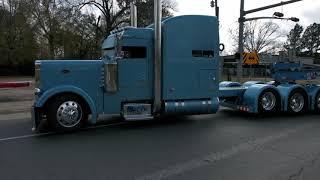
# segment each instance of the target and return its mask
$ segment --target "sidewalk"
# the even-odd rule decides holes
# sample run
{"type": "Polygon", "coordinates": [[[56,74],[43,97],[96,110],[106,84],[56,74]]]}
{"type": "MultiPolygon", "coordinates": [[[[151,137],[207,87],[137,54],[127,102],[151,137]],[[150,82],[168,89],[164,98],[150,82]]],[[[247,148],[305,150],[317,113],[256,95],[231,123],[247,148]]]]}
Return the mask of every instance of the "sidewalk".
{"type": "Polygon", "coordinates": [[[32,101],[34,97],[33,92],[34,94],[34,91],[32,87],[26,87],[22,88],[16,88],[0,89],[0,103],[5,103],[19,101],[32,101]]]}
{"type": "Polygon", "coordinates": [[[30,119],[31,117],[31,113],[26,111],[26,112],[17,113],[11,114],[0,114],[0,121],[6,121],[15,120],[30,119]]]}
{"type": "MultiPolygon", "coordinates": [[[[33,102],[34,96],[34,89],[33,85],[28,87],[6,88],[1,88],[0,91],[0,120],[10,120],[19,119],[30,118],[30,109],[33,102]]],[[[33,77],[0,77],[0,83],[3,82],[14,82],[29,81],[33,81],[33,77]]]]}
{"type": "Polygon", "coordinates": [[[10,114],[17,113],[26,112],[30,111],[30,109],[32,105],[33,101],[31,100],[29,101],[20,101],[4,102],[0,102],[0,114],[10,114]]]}
{"type": "Polygon", "coordinates": [[[33,77],[27,76],[17,76],[19,77],[11,76],[0,76],[0,82],[16,81],[33,81],[34,79],[33,77]]]}

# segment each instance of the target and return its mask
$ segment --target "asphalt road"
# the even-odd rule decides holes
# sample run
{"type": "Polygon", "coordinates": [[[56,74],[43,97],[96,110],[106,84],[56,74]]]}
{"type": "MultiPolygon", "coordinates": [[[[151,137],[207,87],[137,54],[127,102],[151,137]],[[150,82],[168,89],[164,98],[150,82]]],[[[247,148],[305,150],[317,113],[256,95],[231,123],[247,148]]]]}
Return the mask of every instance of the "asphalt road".
{"type": "Polygon", "coordinates": [[[276,115],[269,117],[257,117],[228,110],[224,110],[214,115],[177,117],[169,117],[156,121],[132,122],[105,122],[100,125],[69,134],[62,134],[46,133],[38,135],[31,134],[31,124],[29,118],[6,119],[5,115],[0,117],[0,179],[6,180],[17,179],[27,180],[88,179],[101,180],[112,179],[152,179],[205,180],[220,179],[227,180],[242,179],[246,180],[253,179],[319,179],[320,171],[320,124],[319,115],[284,116],[276,115]]]}

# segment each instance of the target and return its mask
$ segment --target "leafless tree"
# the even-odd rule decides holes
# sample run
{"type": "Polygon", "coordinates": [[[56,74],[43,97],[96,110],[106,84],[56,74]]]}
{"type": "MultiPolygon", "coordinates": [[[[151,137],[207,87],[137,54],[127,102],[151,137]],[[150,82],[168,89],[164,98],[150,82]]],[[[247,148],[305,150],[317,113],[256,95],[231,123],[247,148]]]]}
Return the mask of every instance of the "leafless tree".
{"type": "Polygon", "coordinates": [[[49,53],[48,57],[54,59],[55,57],[55,50],[56,48],[55,43],[56,37],[57,39],[56,33],[59,27],[59,23],[55,16],[57,13],[59,4],[57,4],[55,0],[28,0],[29,2],[30,9],[31,11],[36,24],[38,26],[39,32],[42,35],[41,39],[42,37],[47,41],[49,52],[49,53]]]}
{"type": "Polygon", "coordinates": [[[121,24],[129,22],[129,16],[128,18],[129,13],[130,5],[131,0],[81,0],[75,1],[69,0],[68,2],[73,5],[71,6],[80,10],[81,10],[86,7],[90,7],[97,10],[101,13],[104,25],[102,30],[101,27],[97,27],[99,30],[107,35],[114,29],[117,27],[121,26],[121,24]]]}
{"type": "MultiPolygon", "coordinates": [[[[270,21],[270,22],[259,23],[258,21],[252,21],[245,24],[244,37],[244,47],[245,51],[251,52],[256,51],[260,53],[263,52],[274,52],[277,48],[281,47],[281,43],[279,43],[279,38],[284,37],[283,33],[281,31],[279,26],[275,23],[270,21]]],[[[238,49],[238,29],[234,29],[236,30],[229,30],[232,39],[234,43],[235,51],[238,49]]]]}
{"type": "MultiPolygon", "coordinates": [[[[102,26],[97,27],[101,33],[107,35],[116,28],[123,26],[128,25],[130,21],[130,2],[134,1],[137,5],[139,10],[138,17],[139,15],[139,20],[138,24],[143,25],[149,25],[151,19],[153,15],[153,0],[67,0],[72,6],[80,10],[86,7],[90,7],[99,11],[102,15],[101,22],[102,26]]],[[[176,11],[177,4],[175,0],[162,0],[163,6],[163,13],[164,17],[167,16],[172,16],[172,11],[176,11]]]]}

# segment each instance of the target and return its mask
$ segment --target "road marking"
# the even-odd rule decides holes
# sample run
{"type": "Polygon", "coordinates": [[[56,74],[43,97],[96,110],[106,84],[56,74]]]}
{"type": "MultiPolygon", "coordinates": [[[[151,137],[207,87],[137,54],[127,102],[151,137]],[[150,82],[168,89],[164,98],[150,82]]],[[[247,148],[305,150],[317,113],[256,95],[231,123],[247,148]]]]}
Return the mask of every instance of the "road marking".
{"type": "Polygon", "coordinates": [[[50,132],[46,133],[34,134],[19,136],[5,138],[1,138],[0,141],[1,142],[7,141],[20,139],[24,139],[33,137],[37,137],[42,136],[54,134],[54,132],[50,132]]]}
{"type": "Polygon", "coordinates": [[[120,125],[129,123],[127,122],[119,122],[117,123],[107,124],[103,125],[93,126],[80,129],[82,130],[97,129],[103,128],[106,127],[120,125]]]}
{"type": "MultiPolygon", "coordinates": [[[[59,133],[53,132],[49,132],[45,133],[33,134],[18,136],[4,138],[0,138],[0,143],[3,142],[14,140],[25,139],[29,138],[38,137],[49,135],[57,134],[59,133]]],[[[115,123],[111,124],[101,125],[89,127],[84,128],[80,129],[82,130],[96,129],[103,128],[112,126],[121,125],[126,123],[128,122],[118,122],[120,123],[115,123]]]]}
{"type": "Polygon", "coordinates": [[[307,128],[312,127],[311,125],[307,125],[302,127],[285,131],[281,133],[274,135],[264,137],[253,140],[250,140],[244,143],[239,144],[230,148],[230,149],[220,152],[216,152],[208,155],[201,158],[195,159],[178,164],[169,167],[155,172],[150,174],[143,175],[143,176],[136,178],[136,180],[154,180],[167,179],[172,176],[177,175],[193,170],[197,168],[206,166],[211,165],[216,162],[222,160],[227,159],[240,153],[246,151],[250,151],[268,143],[287,137],[291,134],[301,131],[307,128]]]}

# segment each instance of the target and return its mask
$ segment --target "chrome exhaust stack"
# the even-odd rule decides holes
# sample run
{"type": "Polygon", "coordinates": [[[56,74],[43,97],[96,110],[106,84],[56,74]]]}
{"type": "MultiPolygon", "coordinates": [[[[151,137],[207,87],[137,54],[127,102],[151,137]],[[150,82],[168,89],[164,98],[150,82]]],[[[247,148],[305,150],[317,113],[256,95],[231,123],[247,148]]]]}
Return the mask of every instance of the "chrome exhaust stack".
{"type": "Polygon", "coordinates": [[[131,2],[130,5],[130,11],[131,25],[133,27],[137,27],[137,7],[135,3],[133,2],[131,2]]]}
{"type": "Polygon", "coordinates": [[[154,53],[155,57],[154,62],[154,99],[153,112],[155,115],[160,113],[161,109],[162,97],[161,98],[162,83],[161,85],[162,79],[162,63],[161,38],[162,40],[161,33],[161,29],[162,9],[162,5],[161,0],[154,0],[154,24],[155,26],[154,31],[155,33],[154,38],[155,38],[154,42],[155,46],[154,53]]]}

